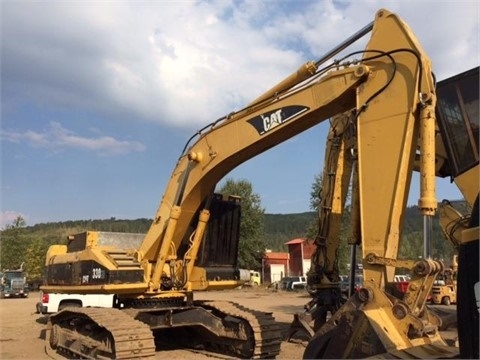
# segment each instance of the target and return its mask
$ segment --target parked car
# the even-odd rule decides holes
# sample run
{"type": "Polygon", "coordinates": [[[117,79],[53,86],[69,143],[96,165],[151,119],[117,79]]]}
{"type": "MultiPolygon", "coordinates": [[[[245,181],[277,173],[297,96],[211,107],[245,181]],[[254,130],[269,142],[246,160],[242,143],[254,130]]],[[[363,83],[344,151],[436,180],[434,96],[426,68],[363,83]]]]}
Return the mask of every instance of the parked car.
{"type": "Polygon", "coordinates": [[[394,281],[397,282],[406,282],[410,281],[410,275],[395,275],[394,277],[394,281]]]}
{"type": "Polygon", "coordinates": [[[293,279],[291,283],[291,290],[296,291],[301,290],[305,290],[307,286],[307,277],[305,276],[299,276],[297,277],[293,277],[293,279]]]}
{"type": "Polygon", "coordinates": [[[279,282],[279,289],[282,290],[287,290],[290,286],[291,281],[292,283],[292,277],[286,276],[288,277],[283,277],[279,282]]]}
{"type": "Polygon", "coordinates": [[[280,289],[282,290],[291,291],[295,291],[302,290],[306,289],[307,283],[307,277],[305,276],[287,276],[289,277],[285,277],[280,280],[280,289]]]}
{"type": "MultiPolygon", "coordinates": [[[[350,283],[349,280],[349,276],[342,276],[342,281],[341,279],[340,287],[342,294],[347,295],[348,295],[350,283]]],[[[363,280],[363,275],[359,274],[357,274],[356,276],[355,274],[354,291],[355,291],[359,290],[362,286],[363,280]]]]}

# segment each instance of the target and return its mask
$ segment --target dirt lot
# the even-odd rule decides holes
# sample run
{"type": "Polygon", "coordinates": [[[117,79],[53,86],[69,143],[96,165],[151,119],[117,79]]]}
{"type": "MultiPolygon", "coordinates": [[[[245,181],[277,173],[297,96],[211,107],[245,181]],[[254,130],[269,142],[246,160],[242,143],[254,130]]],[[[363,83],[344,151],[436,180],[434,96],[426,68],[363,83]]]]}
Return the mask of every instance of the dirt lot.
{"type": "MultiPolygon", "coordinates": [[[[0,300],[1,331],[0,336],[0,359],[50,359],[44,352],[43,341],[43,333],[45,325],[45,317],[35,313],[35,305],[38,300],[38,293],[31,293],[28,299],[6,299],[0,300]]],[[[309,299],[308,293],[274,292],[262,289],[238,290],[196,293],[196,299],[225,300],[233,301],[248,307],[263,311],[272,312],[276,319],[282,326],[282,331],[285,336],[294,313],[302,311],[303,306],[309,299]]],[[[302,358],[306,343],[301,341],[291,342],[283,341],[281,348],[281,352],[277,359],[298,359],[302,358]]],[[[171,350],[173,351],[157,352],[156,359],[212,359],[212,357],[189,350],[171,350]]],[[[454,334],[450,331],[448,335],[451,339],[454,334]]]]}

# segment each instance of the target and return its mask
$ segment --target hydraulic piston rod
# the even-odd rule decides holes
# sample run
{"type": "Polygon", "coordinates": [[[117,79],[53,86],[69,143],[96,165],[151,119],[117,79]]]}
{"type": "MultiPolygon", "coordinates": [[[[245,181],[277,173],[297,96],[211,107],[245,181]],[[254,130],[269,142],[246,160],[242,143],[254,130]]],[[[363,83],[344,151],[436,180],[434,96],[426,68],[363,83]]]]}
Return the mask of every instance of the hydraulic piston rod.
{"type": "Polygon", "coordinates": [[[421,151],[420,160],[420,198],[418,204],[420,210],[424,218],[424,258],[427,259],[431,257],[431,236],[432,219],[437,208],[437,201],[435,195],[435,104],[428,103],[423,105],[420,111],[420,147],[421,151]]]}

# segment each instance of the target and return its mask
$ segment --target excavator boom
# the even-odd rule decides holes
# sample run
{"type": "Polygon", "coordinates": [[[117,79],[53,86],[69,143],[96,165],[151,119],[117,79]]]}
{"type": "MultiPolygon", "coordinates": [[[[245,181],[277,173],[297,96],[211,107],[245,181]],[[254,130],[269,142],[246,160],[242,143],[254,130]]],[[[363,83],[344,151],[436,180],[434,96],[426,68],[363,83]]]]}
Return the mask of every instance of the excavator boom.
{"type": "MultiPolygon", "coordinates": [[[[398,240],[385,239],[392,214],[390,203],[394,203],[399,209],[404,206],[407,196],[406,187],[395,184],[409,184],[412,165],[420,127],[415,117],[422,107],[428,106],[424,112],[432,117],[430,122],[434,125],[435,88],[429,59],[407,25],[395,15],[380,9],[375,19],[372,37],[359,64],[354,62],[328,66],[313,73],[312,65],[308,63],[296,74],[300,74],[295,82],[295,75],[266,93],[270,95],[259,98],[248,107],[212,125],[180,158],[165,191],[154,221],[139,251],[142,257],[152,261],[165,256],[161,245],[171,241],[178,248],[200,206],[211,193],[218,181],[234,168],[245,161],[339,113],[351,110],[356,111],[359,142],[358,146],[360,177],[361,197],[375,191],[383,193],[382,197],[362,202],[362,216],[370,216],[378,221],[378,213],[385,228],[377,226],[366,229],[377,233],[365,236],[380,239],[378,252],[390,257],[395,257],[398,240]],[[167,231],[172,211],[176,206],[181,211],[171,235],[167,231]],[[384,173],[381,178],[370,174],[384,173]]],[[[432,187],[434,174],[428,175],[428,194],[423,198],[428,209],[436,205],[432,187]]]]}

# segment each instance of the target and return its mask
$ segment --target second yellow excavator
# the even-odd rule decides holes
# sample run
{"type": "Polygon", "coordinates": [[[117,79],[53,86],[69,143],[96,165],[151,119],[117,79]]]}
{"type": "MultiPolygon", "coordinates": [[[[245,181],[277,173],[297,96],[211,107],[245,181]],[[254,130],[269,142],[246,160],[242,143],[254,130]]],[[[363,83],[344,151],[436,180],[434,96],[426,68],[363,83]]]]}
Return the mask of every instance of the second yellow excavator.
{"type": "MultiPolygon", "coordinates": [[[[359,132],[351,129],[357,124],[351,120],[351,114],[339,115],[333,119],[328,141],[320,205],[318,233],[315,242],[317,249],[312,258],[312,266],[308,275],[309,287],[314,296],[306,306],[306,311],[295,316],[290,331],[290,338],[299,330],[305,330],[311,338],[305,352],[305,358],[362,358],[371,356],[392,358],[444,358],[457,357],[459,349],[461,358],[478,358],[479,297],[478,266],[478,207],[479,173],[478,139],[479,69],[474,68],[437,84],[434,164],[436,177],[450,177],[460,190],[471,213],[464,215],[455,210],[445,201],[440,205],[440,224],[459,253],[457,281],[459,285],[458,326],[460,349],[448,347],[438,334],[443,321],[426,306],[434,281],[444,270],[443,263],[431,258],[431,218],[425,218],[423,256],[419,259],[400,259],[397,255],[402,229],[402,217],[406,210],[403,195],[400,204],[388,201],[383,204],[391,211],[389,217],[382,220],[382,212],[376,213],[377,219],[366,225],[362,202],[376,200],[361,189],[360,164],[356,147],[360,142],[359,132]],[[350,185],[352,191],[349,242],[354,246],[361,245],[364,281],[362,288],[346,301],[340,296],[337,251],[340,241],[340,222],[345,209],[346,195],[350,185]],[[411,277],[405,293],[399,292],[392,280],[397,269],[409,270],[411,277]],[[393,251],[390,255],[379,253],[382,237],[385,251],[393,251]],[[375,277],[383,272],[382,286],[375,277]],[[380,238],[378,232],[383,226],[385,232],[380,238]]],[[[382,201],[382,197],[392,198],[398,192],[408,190],[408,182],[392,183],[391,192],[378,193],[378,201],[382,201]]],[[[422,150],[415,150],[414,159],[408,168],[408,174],[418,170],[422,174],[422,150]]],[[[385,177],[379,164],[377,180],[385,177]]],[[[419,200],[420,209],[424,199],[419,200]]],[[[385,146],[385,152],[392,151],[385,146]]]]}

